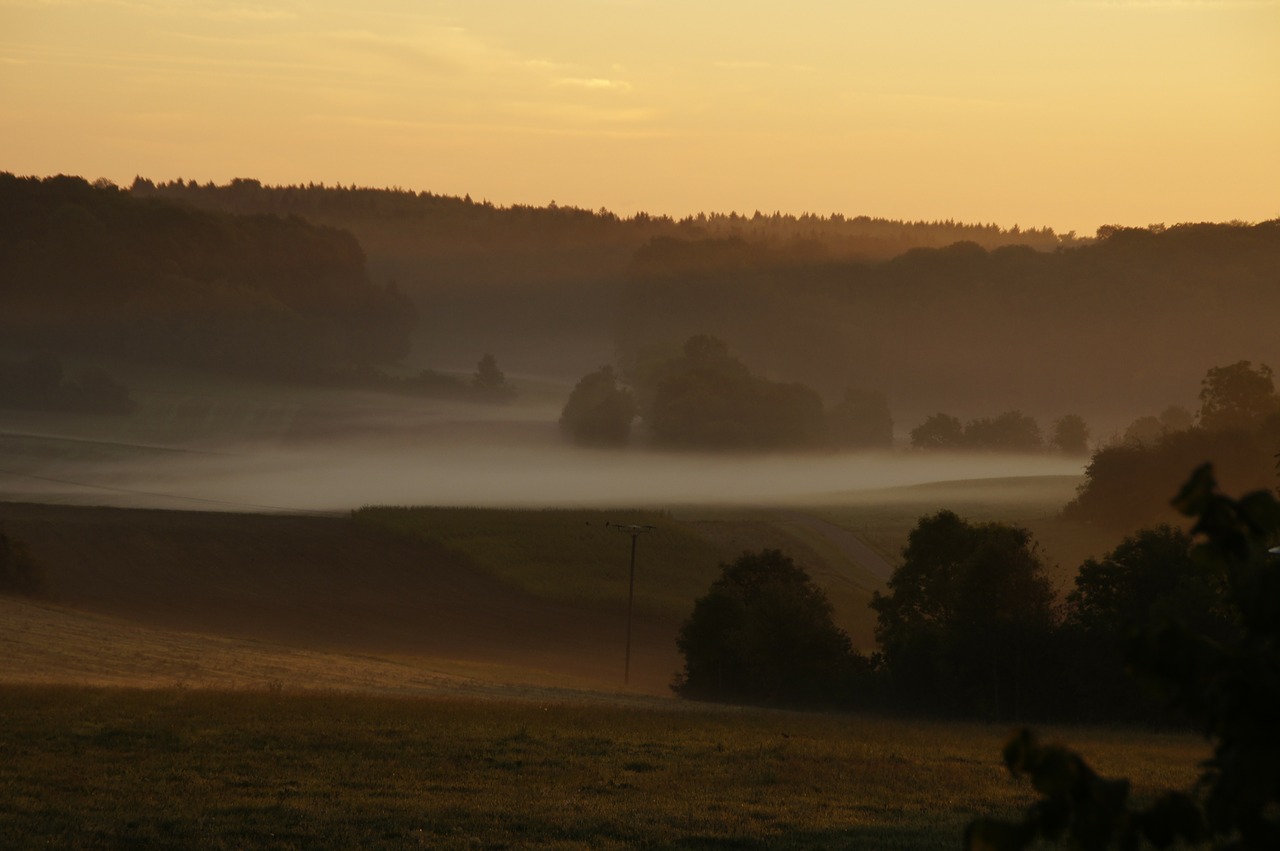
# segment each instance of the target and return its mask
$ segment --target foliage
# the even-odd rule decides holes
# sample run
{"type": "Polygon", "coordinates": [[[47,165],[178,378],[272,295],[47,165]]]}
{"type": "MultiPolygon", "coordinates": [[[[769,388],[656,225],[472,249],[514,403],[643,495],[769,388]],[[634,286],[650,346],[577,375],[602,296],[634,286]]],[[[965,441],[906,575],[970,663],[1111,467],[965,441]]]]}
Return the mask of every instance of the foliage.
{"type": "Polygon", "coordinates": [[[1180,529],[1166,525],[1141,530],[1129,536],[1101,559],[1088,559],[1081,565],[1068,598],[1070,620],[1090,631],[1112,636],[1117,644],[1126,631],[1135,627],[1152,628],[1159,624],[1179,623],[1195,625],[1199,629],[1221,634],[1226,625],[1219,610],[1222,603],[1217,579],[1191,556],[1191,538],[1180,529]]]}
{"type": "Polygon", "coordinates": [[[490,353],[485,353],[478,362],[476,371],[472,379],[473,385],[481,389],[495,391],[499,390],[505,386],[505,374],[499,369],[495,357],[490,353]]]}
{"type": "Polygon", "coordinates": [[[1166,428],[1158,417],[1147,415],[1138,418],[1128,425],[1120,440],[1123,445],[1135,447],[1156,445],[1167,432],[1166,428]]]}
{"type": "Polygon", "coordinates": [[[1083,417],[1076,414],[1068,414],[1061,417],[1054,422],[1051,444],[1061,452],[1068,455],[1083,455],[1088,453],[1088,447],[1090,436],[1089,428],[1083,417]]]}
{"type": "Polygon", "coordinates": [[[1154,441],[1104,446],[1095,451],[1085,470],[1085,478],[1075,498],[1062,510],[1065,519],[1094,523],[1112,529],[1128,531],[1153,523],[1168,522],[1176,517],[1167,500],[1167,494],[1175,491],[1185,470],[1193,468],[1207,459],[1213,459],[1220,479],[1233,490],[1245,490],[1273,485],[1272,458],[1276,450],[1277,438],[1267,431],[1213,430],[1194,428],[1182,431],[1165,431],[1154,441]]]}
{"type": "Polygon", "coordinates": [[[1033,418],[1018,411],[1007,411],[993,418],[980,418],[969,421],[963,425],[956,417],[940,412],[930,416],[910,433],[912,447],[919,449],[971,449],[1028,452],[1040,451],[1045,447],[1040,427],[1033,418]]]}
{"type": "Polygon", "coordinates": [[[1089,559],[1080,567],[1067,600],[1067,613],[1059,643],[1059,656],[1063,661],[1063,709],[1080,718],[1147,719],[1159,717],[1159,708],[1147,690],[1126,675],[1122,651],[1126,638],[1134,629],[1154,629],[1174,622],[1190,626],[1217,640],[1228,640],[1236,629],[1225,607],[1220,580],[1191,555],[1191,538],[1179,528],[1162,525],[1144,529],[1126,538],[1102,559],[1089,559]]]}
{"type": "Polygon", "coordinates": [[[578,445],[624,447],[629,442],[632,423],[636,413],[636,406],[631,392],[620,385],[612,367],[606,366],[585,376],[576,384],[563,409],[559,421],[560,430],[578,445]]]}
{"type": "Polygon", "coordinates": [[[893,442],[893,421],[885,394],[878,391],[848,388],[841,400],[828,411],[826,416],[828,440],[834,446],[842,448],[889,448],[893,442]]]}
{"type": "Polygon", "coordinates": [[[822,399],[805,385],[774,382],[751,373],[747,365],[730,354],[726,343],[713,337],[698,334],[686,342],[682,355],[661,365],[652,377],[652,388],[640,395],[652,399],[649,407],[641,412],[657,445],[682,448],[751,450],[793,448],[817,445],[821,438],[824,424],[822,399]]]}
{"type": "Polygon", "coordinates": [[[31,556],[28,547],[24,542],[9,535],[0,526],[0,593],[14,593],[26,595],[37,594],[44,590],[45,584],[43,572],[31,556]]]}
{"type": "Polygon", "coordinates": [[[959,419],[953,416],[940,412],[931,416],[910,432],[912,447],[920,449],[948,449],[959,448],[964,445],[964,429],[959,419]]]}
{"type": "Polygon", "coordinates": [[[1239,620],[1240,635],[1222,643],[1185,624],[1169,624],[1138,631],[1128,643],[1127,658],[1137,673],[1163,689],[1171,703],[1193,718],[1213,744],[1213,758],[1205,763],[1199,782],[1191,792],[1170,791],[1143,809],[1129,804],[1127,781],[1101,781],[1078,756],[1063,748],[1041,748],[1025,730],[1006,748],[1006,762],[1015,773],[1028,773],[1042,798],[1018,824],[979,819],[970,826],[965,845],[972,849],[1024,849],[1041,839],[1067,840],[1077,848],[1135,848],[1141,838],[1160,849],[1178,841],[1242,850],[1280,848],[1280,735],[1274,721],[1280,714],[1280,564],[1268,549],[1280,534],[1280,503],[1269,490],[1254,491],[1236,500],[1220,494],[1211,466],[1198,467],[1173,502],[1180,512],[1196,519],[1196,558],[1223,583],[1225,596],[1239,620]]]}
{"type": "Polygon", "coordinates": [[[912,706],[994,717],[1017,717],[1034,709],[1044,690],[1036,677],[1044,675],[1046,646],[1055,623],[1054,594],[1027,530],[998,523],[971,524],[948,510],[919,519],[903,551],[903,561],[890,578],[888,594],[875,593],[871,605],[878,615],[876,633],[889,679],[899,699],[912,706]]]}
{"type": "Polygon", "coordinates": [[[58,410],[110,414],[129,414],[136,406],[128,389],[102,370],[93,368],[83,369],[74,380],[65,380],[61,360],[46,354],[32,356],[23,361],[12,363],[0,362],[0,406],[44,410],[58,410]]]}
{"type": "Polygon", "coordinates": [[[22,345],[59,347],[242,372],[311,376],[404,356],[417,318],[415,309],[394,285],[378,286],[369,282],[362,249],[351,234],[289,218],[204,212],[169,201],[136,198],[109,185],[91,185],[75,177],[19,178],[4,172],[0,176],[0,278],[7,283],[0,295],[0,332],[22,345]]]}
{"type": "Polygon", "coordinates": [[[1267,417],[1280,413],[1280,397],[1276,394],[1271,367],[1261,363],[1256,369],[1245,359],[1229,365],[1210,368],[1202,382],[1198,420],[1203,428],[1214,430],[1249,430],[1258,428],[1267,417]]]}
{"type": "Polygon", "coordinates": [[[679,632],[677,643],[685,664],[673,687],[682,697],[715,701],[798,706],[831,705],[847,701],[859,663],[847,635],[833,624],[831,603],[803,569],[777,549],[744,553],[731,564],[721,564],[721,573],[706,594],[695,601],[694,610],[679,632]]]}
{"type": "Polygon", "coordinates": [[[991,419],[982,418],[966,423],[963,436],[963,443],[966,447],[978,449],[1031,452],[1043,449],[1043,439],[1039,426],[1033,418],[1018,411],[1007,411],[991,419]]]}

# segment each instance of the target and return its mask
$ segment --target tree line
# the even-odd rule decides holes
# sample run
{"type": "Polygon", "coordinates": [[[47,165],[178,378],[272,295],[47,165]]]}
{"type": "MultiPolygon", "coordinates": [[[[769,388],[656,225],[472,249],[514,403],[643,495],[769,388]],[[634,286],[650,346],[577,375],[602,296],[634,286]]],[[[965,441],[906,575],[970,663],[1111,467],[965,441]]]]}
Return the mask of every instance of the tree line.
{"type": "MultiPolygon", "coordinates": [[[[832,623],[830,606],[802,569],[780,552],[744,553],[697,602],[678,639],[686,663],[674,687],[686,697],[779,704],[856,706],[1000,720],[1151,721],[1163,719],[1162,706],[1125,674],[1124,648],[1134,636],[1177,627],[1222,647],[1242,640],[1241,602],[1219,566],[1199,556],[1193,539],[1176,521],[1178,514],[1199,514],[1202,529],[1222,520],[1202,513],[1203,505],[1226,505],[1213,496],[1220,479],[1201,461],[1223,454],[1247,468],[1256,503],[1270,505],[1280,441],[1280,402],[1269,366],[1242,361],[1208,370],[1202,382],[1196,425],[1153,442],[1102,447],[1094,455],[1079,494],[1063,515],[1128,531],[1117,547],[1078,566],[1071,589],[1059,599],[1031,534],[1018,526],[993,522],[973,523],[948,510],[918,519],[885,591],[873,595],[878,650],[869,656],[857,653],[832,623]],[[1195,474],[1171,503],[1177,484],[1154,496],[1173,466],[1193,456],[1195,474]],[[778,682],[779,670],[799,679],[786,688],[762,685],[778,682]],[[1246,447],[1238,457],[1225,450],[1246,447]]],[[[1279,522],[1258,532],[1273,545],[1280,541],[1279,522]]]]}
{"type": "MultiPolygon", "coordinates": [[[[808,384],[771,380],[754,372],[717,337],[695,334],[675,353],[653,349],[639,357],[628,374],[607,365],[583,377],[572,389],[559,420],[562,432],[577,444],[598,447],[621,447],[629,444],[637,417],[656,447],[707,450],[888,449],[894,445],[894,422],[886,394],[879,390],[849,387],[830,405],[808,384]]],[[[977,418],[964,424],[950,414],[936,413],[910,432],[912,448],[924,450],[961,450],[980,449],[1019,452],[1057,451],[1075,455],[1087,454],[1091,432],[1082,417],[1072,413],[1059,418],[1047,439],[1035,419],[1016,410],[990,418],[977,418]]]]}
{"type": "Polygon", "coordinates": [[[1195,558],[1192,537],[1177,527],[1162,525],[1139,529],[1106,554],[1081,564],[1069,593],[1060,601],[1030,532],[999,522],[972,522],[945,510],[918,519],[885,591],[873,595],[878,651],[861,654],[834,624],[830,603],[804,570],[779,551],[748,552],[721,568],[721,575],[696,603],[677,640],[685,662],[672,687],[680,696],[695,699],[783,706],[871,709],[986,720],[1127,721],[1182,723],[1126,675],[1122,649],[1132,631],[1177,623],[1224,642],[1239,636],[1239,625],[1214,568],[1195,558]]]}
{"type": "Polygon", "coordinates": [[[309,183],[304,185],[268,186],[253,178],[236,178],[223,185],[179,179],[157,182],[138,176],[128,190],[136,196],[176,199],[202,207],[246,214],[298,215],[316,221],[350,227],[357,221],[396,221],[420,225],[419,239],[436,240],[445,235],[479,241],[495,249],[509,244],[557,242],[584,243],[610,241],[636,248],[659,237],[708,238],[738,237],[769,245],[810,244],[836,256],[886,259],[913,248],[947,245],[966,239],[991,248],[1009,244],[1023,244],[1046,250],[1081,241],[1074,233],[1060,236],[1050,228],[1003,228],[994,224],[963,223],[954,220],[910,221],[867,216],[770,213],[702,212],[677,219],[667,215],[639,212],[630,216],[560,204],[498,206],[489,201],[413,190],[309,183]]]}
{"type": "Polygon", "coordinates": [[[631,373],[629,385],[612,367],[603,367],[580,380],[569,396],[559,420],[562,432],[576,443],[589,446],[623,447],[630,441],[633,422],[639,415],[655,447],[680,449],[745,451],[826,448],[887,448],[892,445],[893,421],[883,392],[848,388],[839,402],[828,408],[817,392],[802,383],[774,381],[752,372],[719,338],[696,334],[675,354],[655,353],[631,373]]]}

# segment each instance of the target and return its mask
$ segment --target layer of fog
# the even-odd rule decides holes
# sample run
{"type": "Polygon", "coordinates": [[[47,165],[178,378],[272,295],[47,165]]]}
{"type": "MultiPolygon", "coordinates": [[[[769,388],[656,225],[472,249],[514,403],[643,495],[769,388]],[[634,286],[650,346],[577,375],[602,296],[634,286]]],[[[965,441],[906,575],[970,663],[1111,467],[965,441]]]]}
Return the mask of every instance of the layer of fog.
{"type": "Polygon", "coordinates": [[[550,435],[539,441],[504,442],[493,432],[455,442],[385,443],[362,439],[325,441],[294,447],[243,446],[212,452],[141,452],[126,460],[54,464],[16,474],[0,475],[0,499],[196,509],[314,511],[340,511],[372,504],[495,507],[623,507],[696,505],[801,504],[854,500],[862,493],[933,482],[1042,476],[1078,476],[1083,462],[1050,455],[1010,456],[991,454],[944,455],[906,451],[854,454],[811,454],[750,456],[665,453],[636,449],[617,452],[586,450],[564,445],[550,435]]]}

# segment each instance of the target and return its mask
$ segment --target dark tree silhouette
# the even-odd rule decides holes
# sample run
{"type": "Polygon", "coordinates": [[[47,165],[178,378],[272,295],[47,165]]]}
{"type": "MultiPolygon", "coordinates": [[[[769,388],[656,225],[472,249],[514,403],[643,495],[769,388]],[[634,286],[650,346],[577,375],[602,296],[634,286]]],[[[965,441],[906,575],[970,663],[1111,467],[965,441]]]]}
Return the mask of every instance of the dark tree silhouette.
{"type": "Polygon", "coordinates": [[[1199,422],[1202,427],[1214,430],[1240,429],[1255,430],[1268,417],[1280,411],[1280,397],[1275,392],[1272,369],[1264,363],[1255,368],[1247,359],[1229,365],[1211,368],[1203,379],[1200,394],[1199,422]]]}
{"type": "Polygon", "coordinates": [[[1003,755],[1011,773],[1028,776],[1041,797],[1018,823],[979,818],[966,830],[965,847],[974,851],[1022,851],[1046,840],[1064,842],[1078,849],[1136,848],[1143,841],[1157,848],[1203,844],[1235,851],[1260,851],[1280,847],[1280,738],[1275,721],[1280,714],[1280,565],[1270,549],[1280,535],[1280,504],[1270,490],[1255,491],[1235,500],[1220,494],[1210,465],[1199,466],[1173,503],[1182,514],[1195,518],[1196,556],[1218,576],[1241,631],[1234,640],[1220,642],[1180,623],[1143,629],[1128,642],[1126,653],[1129,664],[1199,725],[1213,745],[1213,757],[1204,763],[1200,780],[1190,792],[1169,791],[1142,808],[1131,803],[1129,781],[1100,778],[1078,755],[1061,746],[1043,746],[1030,731],[1022,730],[1007,745],[1003,755]]]}
{"type": "Polygon", "coordinates": [[[949,510],[921,518],[909,536],[901,564],[889,579],[889,594],[875,593],[870,606],[878,613],[876,631],[891,684],[899,698],[911,706],[1011,719],[1030,711],[1041,695],[1045,648],[1056,622],[1052,588],[1026,529],[995,523],[970,524],[949,510]]]}
{"type": "Polygon", "coordinates": [[[910,432],[912,446],[919,449],[950,449],[959,448],[964,445],[964,428],[958,418],[941,412],[931,416],[910,432]]]}
{"type": "Polygon", "coordinates": [[[1013,451],[1038,451],[1043,449],[1043,440],[1040,428],[1034,419],[1017,411],[1007,411],[992,419],[984,418],[968,422],[964,427],[963,442],[968,448],[1013,451]]]}
{"type": "Polygon", "coordinates": [[[1164,525],[1137,531],[1100,559],[1089,559],[1081,566],[1067,600],[1066,617],[1058,642],[1063,674],[1063,710],[1080,719],[1163,720],[1165,712],[1148,691],[1126,674],[1122,650],[1126,639],[1135,629],[1153,629],[1173,623],[1188,625],[1220,641],[1229,639],[1236,633],[1222,596],[1221,582],[1205,565],[1192,557],[1190,536],[1176,527],[1164,525]]]}
{"type": "Polygon", "coordinates": [[[734,563],[721,565],[721,575],[695,604],[676,641],[685,664],[673,687],[683,698],[771,705],[816,706],[848,702],[855,675],[866,669],[866,662],[853,652],[848,636],[834,625],[830,602],[805,571],[779,550],[766,550],[756,553],[745,552],[734,563]]]}

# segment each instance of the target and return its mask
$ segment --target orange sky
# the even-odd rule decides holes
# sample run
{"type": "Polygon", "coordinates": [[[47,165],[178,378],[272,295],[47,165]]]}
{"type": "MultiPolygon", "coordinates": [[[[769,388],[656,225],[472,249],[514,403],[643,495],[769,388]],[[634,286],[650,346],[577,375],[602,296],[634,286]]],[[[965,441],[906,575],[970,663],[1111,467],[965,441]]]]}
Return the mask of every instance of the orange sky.
{"type": "Polygon", "coordinates": [[[490,199],[499,204],[556,202],[619,212],[784,211],[991,222],[1091,232],[1099,225],[1280,217],[1280,0],[682,0],[285,0],[276,3],[138,0],[0,0],[0,170],[39,175],[67,173],[128,183],[135,176],[223,181],[240,175],[277,183],[309,181],[411,188],[490,199]]]}

